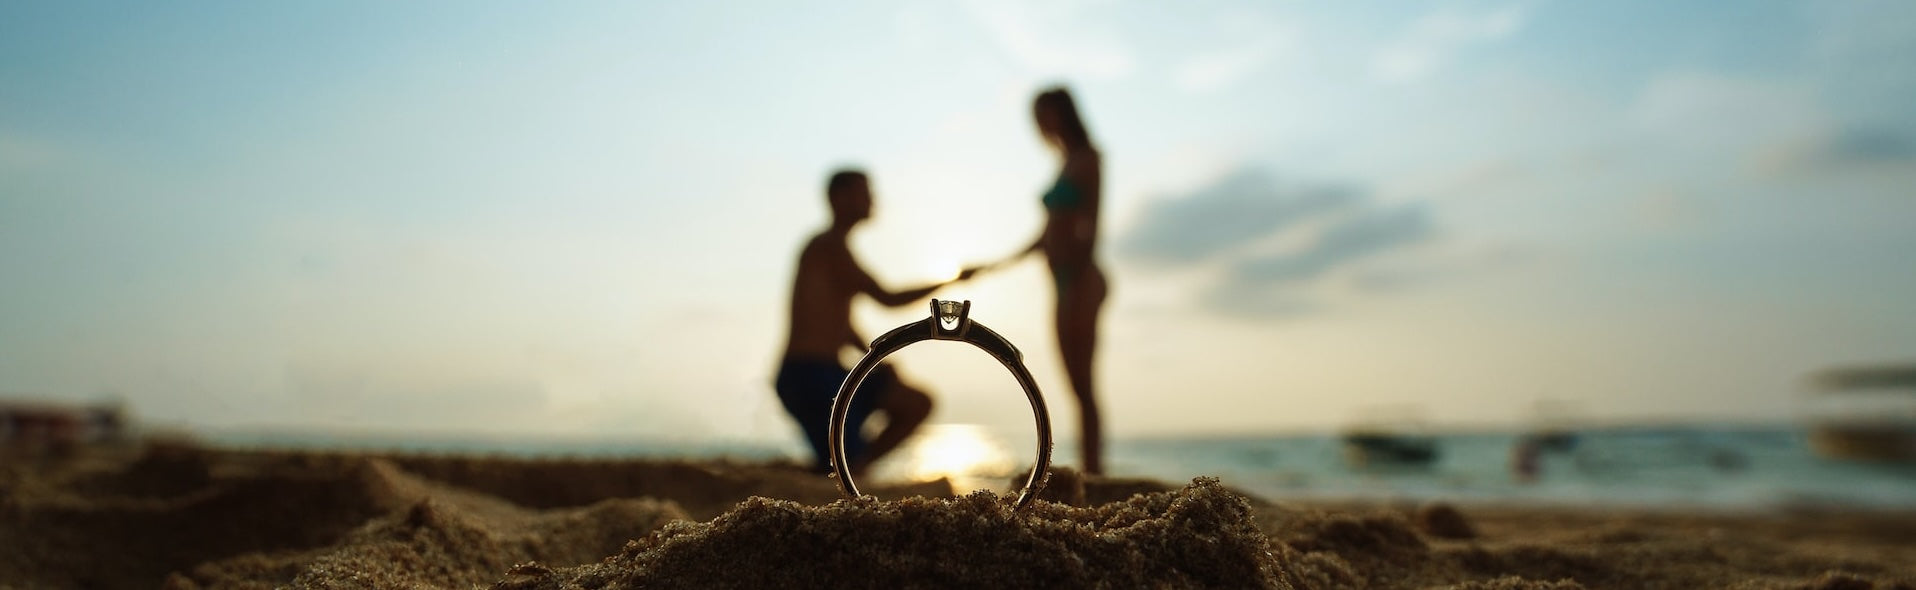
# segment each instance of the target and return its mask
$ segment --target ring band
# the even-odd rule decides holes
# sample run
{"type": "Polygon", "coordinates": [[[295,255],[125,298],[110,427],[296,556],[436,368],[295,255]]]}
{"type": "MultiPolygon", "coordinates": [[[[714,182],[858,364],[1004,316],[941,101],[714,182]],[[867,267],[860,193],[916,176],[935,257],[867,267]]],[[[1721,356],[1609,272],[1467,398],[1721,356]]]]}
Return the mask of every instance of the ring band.
{"type": "Polygon", "coordinates": [[[835,396],[828,436],[835,477],[841,490],[853,499],[860,495],[850,472],[844,443],[845,427],[853,396],[864,380],[885,357],[911,344],[926,340],[955,340],[969,343],[985,351],[1011,371],[1029,399],[1034,413],[1038,435],[1036,464],[1016,502],[1016,507],[1021,508],[1029,504],[1048,481],[1052,440],[1047,409],[1036,383],[1022,362],[1022,355],[1014,346],[997,333],[969,319],[970,301],[956,302],[933,299],[930,303],[932,312],[929,318],[893,329],[873,340],[867,353],[848,375],[835,396]]]}

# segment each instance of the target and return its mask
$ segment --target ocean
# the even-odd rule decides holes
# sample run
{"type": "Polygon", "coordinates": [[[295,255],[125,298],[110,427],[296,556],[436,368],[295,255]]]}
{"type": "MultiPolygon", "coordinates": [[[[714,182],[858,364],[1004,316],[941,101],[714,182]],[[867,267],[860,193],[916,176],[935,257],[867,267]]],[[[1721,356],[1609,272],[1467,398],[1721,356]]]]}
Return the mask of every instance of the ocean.
{"type": "Polygon", "coordinates": [[[1513,456],[1521,435],[1512,431],[1431,436],[1436,457],[1426,464],[1357,464],[1351,461],[1340,438],[1332,435],[1209,439],[1165,439],[1122,441],[1112,452],[1113,466],[1119,472],[1170,479],[1193,473],[1212,474],[1242,489],[1274,499],[1356,499],[1386,501],[1443,500],[1474,503],[1513,503],[1560,506],[1580,505],[1720,509],[1726,510],[1835,507],[1916,509],[1916,465],[1863,463],[1828,459],[1811,452],[1803,428],[1791,426],[1685,426],[1681,427],[1591,429],[1573,432],[1568,448],[1539,452],[1533,477],[1519,477],[1513,456]]]}
{"type": "MultiPolygon", "coordinates": [[[[1536,453],[1526,478],[1515,466],[1521,432],[1432,433],[1427,436],[1428,461],[1359,461],[1339,436],[1332,434],[1123,438],[1112,441],[1107,456],[1108,471],[1117,476],[1154,478],[1177,484],[1198,476],[1216,476],[1226,485],[1273,500],[1447,501],[1473,503],[1724,510],[1847,508],[1916,509],[1916,465],[1863,463],[1828,459],[1811,452],[1804,428],[1794,425],[1688,425],[1680,426],[1592,428],[1570,431],[1556,445],[1536,453]]],[[[210,443],[247,447],[344,449],[487,454],[530,457],[595,457],[726,458],[745,460],[803,459],[808,455],[800,443],[462,437],[346,436],[229,433],[204,435],[210,443]]],[[[976,425],[934,424],[874,469],[873,479],[919,479],[947,477],[966,489],[1008,487],[1019,465],[1028,465],[1036,447],[1031,441],[1007,441],[976,425]]],[[[1077,450],[1061,439],[1054,455],[1054,464],[1075,465],[1077,450]]]]}

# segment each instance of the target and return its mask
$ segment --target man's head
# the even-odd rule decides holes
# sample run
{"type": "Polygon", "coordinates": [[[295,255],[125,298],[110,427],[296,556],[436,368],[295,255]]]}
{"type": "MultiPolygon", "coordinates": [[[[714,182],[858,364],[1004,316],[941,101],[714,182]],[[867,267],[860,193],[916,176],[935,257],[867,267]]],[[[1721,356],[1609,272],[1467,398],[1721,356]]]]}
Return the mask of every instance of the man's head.
{"type": "Polygon", "coordinates": [[[868,178],[863,171],[854,169],[844,169],[834,173],[828,182],[826,193],[833,212],[835,223],[854,223],[869,217],[872,201],[868,178]]]}

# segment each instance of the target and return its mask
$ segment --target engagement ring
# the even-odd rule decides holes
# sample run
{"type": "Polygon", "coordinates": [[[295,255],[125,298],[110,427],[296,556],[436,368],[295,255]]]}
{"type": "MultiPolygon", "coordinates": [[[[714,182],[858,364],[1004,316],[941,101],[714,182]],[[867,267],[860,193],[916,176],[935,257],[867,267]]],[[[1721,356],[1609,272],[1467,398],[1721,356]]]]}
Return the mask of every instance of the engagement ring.
{"type": "Polygon", "coordinates": [[[968,318],[970,301],[956,302],[933,299],[930,304],[932,317],[896,328],[878,337],[871,343],[869,351],[851,371],[835,395],[828,437],[835,477],[842,491],[853,499],[860,495],[852,478],[844,443],[845,427],[853,396],[862,382],[885,357],[911,344],[926,340],[955,340],[969,343],[985,351],[1011,371],[1030,401],[1037,426],[1037,461],[1016,502],[1016,507],[1022,508],[1032,501],[1048,479],[1052,440],[1047,410],[1038,387],[1023,363],[1021,353],[1000,335],[968,318]]]}

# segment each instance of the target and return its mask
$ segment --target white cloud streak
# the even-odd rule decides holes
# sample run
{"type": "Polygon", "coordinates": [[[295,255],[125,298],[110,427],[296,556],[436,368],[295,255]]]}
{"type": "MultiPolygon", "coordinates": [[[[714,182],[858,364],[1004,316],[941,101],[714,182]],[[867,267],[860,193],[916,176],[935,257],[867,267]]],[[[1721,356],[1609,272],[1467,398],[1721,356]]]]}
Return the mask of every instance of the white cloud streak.
{"type": "Polygon", "coordinates": [[[1386,83],[1408,83],[1425,79],[1442,69],[1458,52],[1471,45],[1499,40],[1510,36],[1522,29],[1527,19],[1527,11],[1522,5],[1513,5],[1482,14],[1463,14],[1445,10],[1429,14],[1415,22],[1404,37],[1387,45],[1375,54],[1371,67],[1373,78],[1386,83]]]}
{"type": "Polygon", "coordinates": [[[964,5],[1001,49],[1031,73],[1040,76],[1062,76],[1113,79],[1125,78],[1134,70],[1134,60],[1114,28],[1106,26],[1097,19],[1096,2],[1071,2],[1035,3],[1004,0],[974,0],[964,5]]]}
{"type": "Polygon", "coordinates": [[[1292,38],[1281,31],[1258,39],[1242,46],[1199,54],[1187,60],[1177,68],[1173,75],[1174,82],[1179,88],[1188,92],[1203,94],[1225,90],[1263,69],[1293,45],[1292,38]]]}

